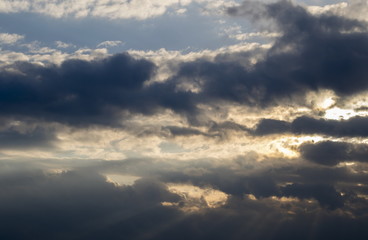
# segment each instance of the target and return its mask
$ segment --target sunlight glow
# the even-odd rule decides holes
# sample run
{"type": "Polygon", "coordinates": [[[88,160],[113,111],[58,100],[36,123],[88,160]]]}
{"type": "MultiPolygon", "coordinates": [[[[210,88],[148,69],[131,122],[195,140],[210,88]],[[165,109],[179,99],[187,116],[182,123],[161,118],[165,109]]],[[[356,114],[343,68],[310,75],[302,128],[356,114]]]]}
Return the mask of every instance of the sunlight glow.
{"type": "Polygon", "coordinates": [[[118,186],[131,185],[133,185],[135,181],[139,179],[140,178],[136,176],[126,175],[108,174],[110,175],[106,175],[107,182],[110,182],[118,186]]]}
{"type": "Polygon", "coordinates": [[[344,119],[344,120],[354,117],[359,115],[361,115],[353,110],[349,109],[343,109],[336,107],[326,110],[324,118],[335,120],[339,120],[344,119]]]}
{"type": "Polygon", "coordinates": [[[202,188],[195,186],[187,184],[169,184],[169,190],[172,192],[182,196],[185,201],[184,203],[186,208],[184,211],[188,211],[199,210],[202,208],[216,208],[221,206],[225,204],[228,198],[228,195],[221,191],[210,188],[202,188]]]}

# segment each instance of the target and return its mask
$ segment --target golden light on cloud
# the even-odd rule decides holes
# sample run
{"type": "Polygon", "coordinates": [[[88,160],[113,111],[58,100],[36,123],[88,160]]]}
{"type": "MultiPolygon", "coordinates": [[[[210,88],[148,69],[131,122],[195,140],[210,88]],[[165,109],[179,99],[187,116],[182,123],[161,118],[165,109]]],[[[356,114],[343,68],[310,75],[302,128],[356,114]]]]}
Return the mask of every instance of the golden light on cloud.
{"type": "Polygon", "coordinates": [[[195,186],[187,184],[169,184],[169,191],[170,191],[183,197],[184,201],[184,206],[182,210],[187,211],[194,211],[199,210],[203,208],[216,208],[221,206],[225,204],[229,196],[223,192],[208,187],[206,188],[202,188],[195,186]]]}
{"type": "Polygon", "coordinates": [[[297,198],[293,197],[284,197],[284,196],[282,197],[272,196],[271,199],[276,201],[283,202],[294,202],[301,201],[297,198]]]}
{"type": "Polygon", "coordinates": [[[299,157],[300,153],[297,149],[300,145],[306,142],[312,142],[316,143],[325,139],[321,136],[283,136],[271,141],[270,145],[275,153],[270,152],[271,155],[275,154],[278,155],[282,155],[279,157],[294,158],[299,157]]]}
{"type": "Polygon", "coordinates": [[[329,90],[319,90],[321,91],[313,92],[309,92],[306,96],[306,101],[310,106],[312,108],[318,111],[325,110],[330,108],[334,105],[336,104],[337,98],[336,94],[333,91],[329,90]]]}
{"type": "Polygon", "coordinates": [[[133,185],[135,181],[139,179],[140,177],[128,175],[127,175],[109,174],[104,176],[106,176],[106,181],[109,182],[110,182],[118,186],[131,185],[133,185]]]}

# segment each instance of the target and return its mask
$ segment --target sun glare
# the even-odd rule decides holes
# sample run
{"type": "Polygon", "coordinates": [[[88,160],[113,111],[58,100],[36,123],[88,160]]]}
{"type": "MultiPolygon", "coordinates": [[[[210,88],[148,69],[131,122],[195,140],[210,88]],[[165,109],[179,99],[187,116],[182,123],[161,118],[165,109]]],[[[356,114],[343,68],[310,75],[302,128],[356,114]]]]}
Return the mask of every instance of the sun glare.
{"type": "Polygon", "coordinates": [[[339,120],[343,119],[345,120],[358,115],[360,114],[354,111],[355,110],[347,109],[343,109],[336,107],[329,109],[325,111],[325,115],[324,117],[328,119],[335,120],[339,120]]]}

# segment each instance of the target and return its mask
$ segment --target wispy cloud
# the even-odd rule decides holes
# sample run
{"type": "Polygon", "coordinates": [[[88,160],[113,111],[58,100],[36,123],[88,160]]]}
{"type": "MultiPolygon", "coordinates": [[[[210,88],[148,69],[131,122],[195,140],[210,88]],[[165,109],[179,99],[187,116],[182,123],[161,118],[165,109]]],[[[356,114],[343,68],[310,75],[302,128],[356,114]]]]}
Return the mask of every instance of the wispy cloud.
{"type": "Polygon", "coordinates": [[[114,47],[119,46],[125,43],[121,41],[105,41],[100,43],[96,46],[99,47],[114,47]]]}

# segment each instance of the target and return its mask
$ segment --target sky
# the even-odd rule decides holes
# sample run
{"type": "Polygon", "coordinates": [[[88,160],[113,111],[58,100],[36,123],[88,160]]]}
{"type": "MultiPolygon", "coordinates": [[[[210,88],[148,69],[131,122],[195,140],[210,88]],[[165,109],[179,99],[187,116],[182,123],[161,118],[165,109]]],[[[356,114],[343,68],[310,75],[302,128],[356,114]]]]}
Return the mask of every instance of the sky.
{"type": "Polygon", "coordinates": [[[341,1],[335,0],[280,1],[184,0],[0,0],[0,239],[71,239],[75,240],[114,239],[160,240],[171,239],[285,240],[368,239],[368,2],[364,0],[341,1]]]}

